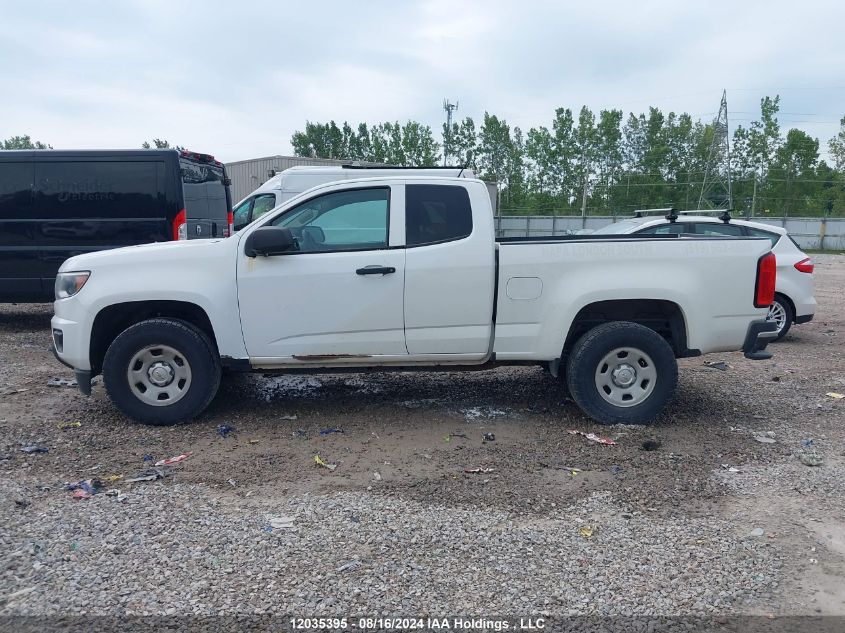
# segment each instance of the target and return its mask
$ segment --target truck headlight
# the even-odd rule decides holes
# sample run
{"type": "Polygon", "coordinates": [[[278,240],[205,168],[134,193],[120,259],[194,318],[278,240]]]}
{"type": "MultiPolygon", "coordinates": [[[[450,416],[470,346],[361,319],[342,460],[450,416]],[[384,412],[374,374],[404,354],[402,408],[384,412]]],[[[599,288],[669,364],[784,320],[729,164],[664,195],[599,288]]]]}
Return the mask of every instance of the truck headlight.
{"type": "Polygon", "coordinates": [[[58,273],[55,284],[55,296],[56,300],[67,298],[75,295],[82,289],[90,276],[90,271],[79,271],[75,272],[58,273]]]}

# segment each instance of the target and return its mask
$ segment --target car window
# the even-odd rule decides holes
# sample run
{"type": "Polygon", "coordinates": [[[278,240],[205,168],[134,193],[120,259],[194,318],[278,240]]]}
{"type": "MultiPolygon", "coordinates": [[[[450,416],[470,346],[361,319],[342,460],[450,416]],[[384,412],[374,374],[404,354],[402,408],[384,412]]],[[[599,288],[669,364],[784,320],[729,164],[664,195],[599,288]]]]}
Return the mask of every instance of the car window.
{"type": "Polygon", "coordinates": [[[693,233],[708,236],[743,236],[743,231],[741,226],[722,223],[713,223],[699,222],[693,224],[693,233]]]}
{"type": "Polygon", "coordinates": [[[685,225],[681,223],[669,223],[650,227],[637,232],[637,234],[660,235],[678,235],[685,232],[685,225]]]}
{"type": "Polygon", "coordinates": [[[745,227],[749,235],[753,237],[762,237],[766,238],[770,240],[773,247],[777,244],[781,236],[779,234],[768,231],[758,229],[750,227],[745,227]]]}
{"type": "Polygon", "coordinates": [[[470,235],[472,231],[472,215],[468,192],[464,187],[453,185],[406,185],[406,246],[417,246],[461,239],[470,235]]]}
{"type": "Polygon", "coordinates": [[[250,221],[250,209],[254,198],[250,197],[244,201],[233,210],[233,218],[234,230],[237,231],[245,227],[250,221]]]}
{"type": "Polygon", "coordinates": [[[261,217],[276,206],[276,201],[275,194],[264,194],[255,197],[253,205],[251,221],[261,217]]]}
{"type": "Polygon", "coordinates": [[[340,191],[323,195],[300,204],[272,221],[271,225],[286,227],[290,229],[296,241],[300,252],[311,252],[378,249],[388,247],[389,188],[373,188],[340,191]]]}

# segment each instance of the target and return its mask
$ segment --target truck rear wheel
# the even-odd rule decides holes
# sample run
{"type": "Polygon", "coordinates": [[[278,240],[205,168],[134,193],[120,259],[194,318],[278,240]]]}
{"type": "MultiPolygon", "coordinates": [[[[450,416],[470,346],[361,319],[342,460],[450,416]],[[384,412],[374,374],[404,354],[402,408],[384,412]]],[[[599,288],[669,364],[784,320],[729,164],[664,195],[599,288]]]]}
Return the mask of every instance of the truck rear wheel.
{"type": "Polygon", "coordinates": [[[158,317],[135,324],[116,337],[107,350],[103,366],[103,379],[108,394],[117,407],[129,417],[144,424],[157,425],[169,425],[188,420],[202,412],[209,404],[218,390],[221,374],[221,364],[214,346],[205,334],[187,322],[158,317]]]}
{"type": "Polygon", "coordinates": [[[658,333],[646,327],[632,322],[619,321],[602,324],[588,331],[575,343],[567,363],[567,382],[572,397],[587,415],[603,424],[646,424],[659,414],[673,394],[677,381],[677,364],[671,347],[658,333]]]}

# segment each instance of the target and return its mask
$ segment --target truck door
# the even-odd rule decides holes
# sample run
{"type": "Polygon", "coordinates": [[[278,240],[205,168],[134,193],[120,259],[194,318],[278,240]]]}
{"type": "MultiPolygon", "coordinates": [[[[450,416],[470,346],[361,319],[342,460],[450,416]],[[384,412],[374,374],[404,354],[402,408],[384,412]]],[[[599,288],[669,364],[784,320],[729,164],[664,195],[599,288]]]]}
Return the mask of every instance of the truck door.
{"type": "Polygon", "coordinates": [[[495,248],[491,216],[473,225],[473,205],[489,209],[486,190],[480,187],[472,189],[485,199],[471,202],[469,189],[461,185],[406,184],[405,191],[406,266],[404,303],[406,342],[410,355],[443,354],[471,354],[482,358],[489,350],[492,331],[495,271],[495,248]]]}
{"type": "Polygon", "coordinates": [[[363,356],[406,356],[403,323],[404,249],[390,249],[390,205],[401,204],[402,187],[373,186],[331,191],[314,197],[288,210],[264,225],[289,227],[299,247],[295,252],[278,256],[249,258],[243,254],[246,238],[241,238],[238,266],[238,290],[242,329],[248,354],[253,359],[264,359],[267,364],[314,360],[337,360],[341,362],[363,356]]]}

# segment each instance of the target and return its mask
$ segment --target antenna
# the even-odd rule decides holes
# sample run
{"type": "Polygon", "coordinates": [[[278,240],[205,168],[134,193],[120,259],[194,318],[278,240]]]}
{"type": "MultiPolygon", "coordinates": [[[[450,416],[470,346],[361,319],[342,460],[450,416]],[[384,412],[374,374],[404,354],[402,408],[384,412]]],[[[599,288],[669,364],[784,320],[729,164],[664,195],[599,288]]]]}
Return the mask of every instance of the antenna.
{"type": "MultiPolygon", "coordinates": [[[[451,103],[448,98],[443,100],[443,108],[446,113],[446,122],[447,138],[451,136],[452,130],[453,112],[457,110],[459,106],[459,102],[451,103]]],[[[444,143],[444,148],[443,165],[446,166],[449,154],[449,146],[451,144],[444,143]]]]}
{"type": "Polygon", "coordinates": [[[733,208],[730,163],[730,149],[728,129],[728,117],[726,91],[723,91],[719,112],[713,123],[713,138],[710,149],[700,196],[698,206],[703,209],[706,205],[710,208],[725,208],[729,209],[733,208]]]}

